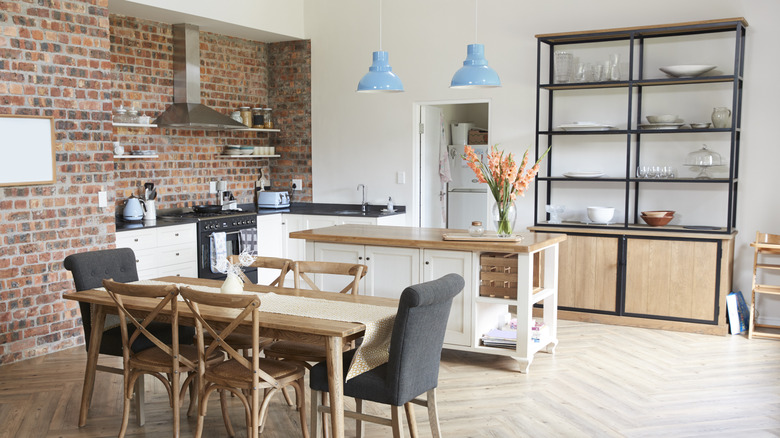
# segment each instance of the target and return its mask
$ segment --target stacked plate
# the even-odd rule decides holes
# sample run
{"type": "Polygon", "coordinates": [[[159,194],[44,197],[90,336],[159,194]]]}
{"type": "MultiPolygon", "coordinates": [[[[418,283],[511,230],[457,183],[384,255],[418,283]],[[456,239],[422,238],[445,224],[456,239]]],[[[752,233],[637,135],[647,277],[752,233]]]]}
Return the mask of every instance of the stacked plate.
{"type": "Polygon", "coordinates": [[[600,171],[578,171],[576,172],[567,172],[563,173],[563,176],[569,178],[598,178],[604,175],[604,173],[600,171]]]}
{"type": "Polygon", "coordinates": [[[558,126],[558,128],[567,131],[603,131],[610,130],[616,128],[612,125],[608,125],[591,122],[574,122],[570,124],[563,124],[558,126]]]}

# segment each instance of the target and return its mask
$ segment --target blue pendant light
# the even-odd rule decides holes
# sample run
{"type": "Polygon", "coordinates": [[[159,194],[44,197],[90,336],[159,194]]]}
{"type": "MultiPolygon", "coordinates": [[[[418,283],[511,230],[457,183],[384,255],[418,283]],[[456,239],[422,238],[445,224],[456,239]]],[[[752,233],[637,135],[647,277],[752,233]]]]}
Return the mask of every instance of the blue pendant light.
{"type": "MultiPolygon", "coordinates": [[[[466,89],[467,88],[492,88],[501,86],[501,82],[497,73],[489,66],[484,54],[484,45],[475,43],[467,45],[467,56],[461,68],[455,73],[451,81],[450,88],[466,89]]],[[[475,42],[477,39],[477,1],[475,0],[475,42]]]]}
{"type": "Polygon", "coordinates": [[[369,68],[369,72],[365,74],[358,84],[357,92],[364,93],[377,93],[400,92],[404,91],[402,83],[399,77],[393,72],[388,59],[388,52],[382,50],[382,0],[379,0],[379,51],[373,51],[373,63],[369,68]]]}

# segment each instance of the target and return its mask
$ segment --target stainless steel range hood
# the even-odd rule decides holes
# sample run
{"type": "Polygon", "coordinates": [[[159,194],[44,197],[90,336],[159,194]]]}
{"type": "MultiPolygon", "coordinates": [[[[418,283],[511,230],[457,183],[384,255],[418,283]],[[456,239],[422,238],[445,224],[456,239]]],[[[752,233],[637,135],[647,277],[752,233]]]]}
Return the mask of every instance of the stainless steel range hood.
{"type": "Polygon", "coordinates": [[[199,27],[191,24],[173,24],[173,59],[174,81],[174,103],[153,122],[159,126],[181,129],[234,129],[247,128],[247,126],[200,103],[200,76],[199,27]]]}

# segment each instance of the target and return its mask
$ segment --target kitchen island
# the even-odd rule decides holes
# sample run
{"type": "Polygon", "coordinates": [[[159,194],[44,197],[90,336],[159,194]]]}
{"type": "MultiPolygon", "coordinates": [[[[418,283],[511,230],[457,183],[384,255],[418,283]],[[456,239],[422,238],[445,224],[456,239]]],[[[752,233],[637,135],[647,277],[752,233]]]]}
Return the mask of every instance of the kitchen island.
{"type": "MultiPolygon", "coordinates": [[[[565,234],[542,233],[521,233],[522,240],[493,241],[483,240],[478,241],[444,240],[443,234],[459,231],[443,229],[351,224],[291,232],[288,237],[306,240],[306,259],[367,264],[368,272],[360,289],[369,295],[398,298],[406,286],[434,279],[451,272],[462,275],[466,283],[464,290],[453,302],[445,338],[445,348],[510,356],[519,362],[521,372],[527,372],[536,352],[543,351],[553,354],[557,341],[558,247],[566,238],[565,234]],[[516,307],[517,321],[515,345],[503,347],[486,346],[482,337],[492,330],[500,328],[507,322],[510,307],[516,307]],[[535,321],[532,316],[534,303],[542,306],[541,319],[535,321]]],[[[319,278],[320,287],[328,288],[328,278],[319,278]]]]}

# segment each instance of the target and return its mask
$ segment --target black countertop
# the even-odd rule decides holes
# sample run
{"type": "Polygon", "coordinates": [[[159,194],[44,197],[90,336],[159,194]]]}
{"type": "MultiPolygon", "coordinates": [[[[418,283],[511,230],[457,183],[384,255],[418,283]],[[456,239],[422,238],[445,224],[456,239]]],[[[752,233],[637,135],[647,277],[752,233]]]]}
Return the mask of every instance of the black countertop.
{"type": "MultiPolygon", "coordinates": [[[[394,212],[388,212],[383,205],[369,205],[367,211],[363,212],[359,204],[300,203],[292,203],[290,207],[277,209],[269,208],[257,209],[256,204],[239,204],[240,211],[265,215],[285,213],[290,214],[339,216],[358,217],[370,217],[374,218],[405,214],[405,206],[396,206],[394,212]]],[[[157,213],[157,220],[150,222],[128,222],[123,220],[121,216],[116,216],[116,232],[179,225],[190,223],[196,223],[197,219],[189,217],[167,217],[166,214],[181,210],[173,209],[169,210],[159,209],[157,213]]]]}

